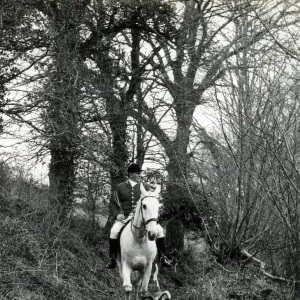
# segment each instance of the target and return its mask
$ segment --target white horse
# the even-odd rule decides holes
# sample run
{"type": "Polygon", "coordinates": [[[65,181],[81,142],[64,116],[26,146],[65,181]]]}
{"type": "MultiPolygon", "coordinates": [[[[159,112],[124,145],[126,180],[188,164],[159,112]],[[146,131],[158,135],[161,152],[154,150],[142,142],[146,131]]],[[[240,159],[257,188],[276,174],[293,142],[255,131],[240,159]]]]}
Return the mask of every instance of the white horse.
{"type": "Polygon", "coordinates": [[[125,292],[125,298],[126,300],[130,299],[131,292],[134,290],[134,300],[138,299],[139,291],[143,297],[147,294],[149,280],[151,275],[152,268],[152,264],[156,256],[157,251],[155,239],[156,239],[157,235],[158,210],[160,205],[157,196],[159,194],[147,193],[141,184],[141,197],[137,204],[134,216],[130,222],[124,229],[120,237],[120,246],[121,250],[117,258],[117,262],[120,274],[123,281],[123,288],[125,292]]]}

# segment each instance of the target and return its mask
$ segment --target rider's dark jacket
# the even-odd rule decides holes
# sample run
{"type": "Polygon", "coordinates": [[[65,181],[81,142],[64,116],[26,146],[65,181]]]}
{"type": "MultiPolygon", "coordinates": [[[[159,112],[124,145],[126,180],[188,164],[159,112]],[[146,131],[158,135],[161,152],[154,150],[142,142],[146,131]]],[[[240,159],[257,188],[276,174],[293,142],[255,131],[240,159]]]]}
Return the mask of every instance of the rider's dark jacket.
{"type": "Polygon", "coordinates": [[[111,215],[113,219],[114,220],[115,220],[117,215],[119,214],[123,214],[127,218],[128,216],[133,210],[136,205],[137,201],[139,200],[141,195],[140,184],[144,185],[146,191],[150,191],[150,185],[147,183],[137,183],[133,188],[131,185],[129,180],[126,181],[121,183],[117,185],[116,190],[113,195],[113,198],[111,202],[111,215]]]}

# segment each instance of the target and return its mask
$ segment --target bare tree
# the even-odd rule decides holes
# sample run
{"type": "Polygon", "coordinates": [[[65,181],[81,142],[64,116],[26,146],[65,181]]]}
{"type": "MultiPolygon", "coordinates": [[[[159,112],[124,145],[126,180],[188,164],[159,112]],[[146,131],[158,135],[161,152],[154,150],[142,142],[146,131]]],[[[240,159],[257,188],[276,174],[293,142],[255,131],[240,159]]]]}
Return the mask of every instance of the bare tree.
{"type": "MultiPolygon", "coordinates": [[[[190,140],[190,131],[194,113],[197,106],[202,104],[206,101],[207,93],[224,75],[227,68],[226,61],[244,50],[249,48],[267,35],[272,28],[279,28],[286,22],[281,18],[288,11],[287,7],[280,7],[280,2],[273,5],[270,3],[258,6],[262,3],[254,3],[260,18],[250,15],[251,10],[248,4],[240,1],[234,7],[226,1],[186,1],[179,7],[183,13],[178,18],[179,23],[177,32],[174,36],[175,47],[161,39],[155,42],[151,40],[147,42],[154,48],[160,45],[162,50],[158,51],[155,59],[152,64],[158,67],[153,75],[157,83],[167,90],[171,98],[165,109],[174,114],[174,129],[172,135],[161,127],[153,115],[153,111],[144,103],[142,116],[135,111],[130,113],[158,139],[163,147],[168,158],[167,170],[169,175],[168,196],[165,203],[176,217],[172,217],[172,222],[168,222],[168,230],[183,233],[176,236],[176,241],[171,239],[174,235],[169,235],[171,244],[177,249],[182,249],[183,241],[184,216],[183,207],[193,205],[186,183],[191,155],[188,151],[190,140]],[[252,32],[232,34],[232,27],[235,21],[240,19],[244,14],[248,14],[247,26],[253,28],[252,32]],[[268,30],[260,24],[262,19],[269,25],[268,30]]],[[[295,19],[288,21],[293,24],[295,19]]]]}
{"type": "MultiPolygon", "coordinates": [[[[213,248],[221,261],[229,257],[237,257],[245,255],[259,264],[264,275],[276,280],[295,283],[295,299],[299,298],[299,266],[295,259],[299,249],[298,235],[292,234],[299,230],[297,168],[297,161],[299,145],[297,137],[299,111],[297,99],[298,91],[297,77],[290,68],[291,59],[276,46],[278,42],[271,38],[260,45],[247,49],[241,45],[243,49],[235,58],[231,58],[227,63],[230,68],[222,88],[216,87],[216,95],[222,133],[221,144],[209,137],[205,139],[204,147],[208,148],[214,160],[214,172],[210,179],[213,183],[209,184],[214,191],[214,199],[217,203],[219,219],[215,222],[218,239],[218,244],[214,244],[213,248]],[[284,266],[276,263],[278,255],[288,258],[288,265],[284,266]],[[273,275],[265,271],[265,265],[261,260],[257,260],[256,256],[269,262],[269,268],[273,271],[273,275]],[[226,160],[219,160],[223,156],[226,160]]],[[[236,25],[237,34],[251,33],[253,27],[249,27],[248,18],[245,14],[236,25]]],[[[205,136],[205,131],[201,128],[200,136],[205,136]]],[[[295,69],[299,65],[294,60],[295,69]]]]}

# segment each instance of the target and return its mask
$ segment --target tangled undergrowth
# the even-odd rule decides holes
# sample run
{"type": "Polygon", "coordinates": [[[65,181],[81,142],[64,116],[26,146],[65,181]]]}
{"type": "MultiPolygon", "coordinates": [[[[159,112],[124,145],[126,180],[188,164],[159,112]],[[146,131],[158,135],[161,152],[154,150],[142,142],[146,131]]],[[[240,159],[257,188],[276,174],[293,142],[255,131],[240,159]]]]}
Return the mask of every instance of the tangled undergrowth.
{"type": "MultiPolygon", "coordinates": [[[[107,241],[98,225],[92,233],[89,221],[75,217],[67,224],[61,225],[57,219],[47,200],[47,188],[37,188],[34,183],[27,183],[22,187],[3,190],[0,199],[0,299],[15,300],[76,300],[123,299],[123,294],[117,270],[107,271],[104,266],[107,260],[107,241]]],[[[168,270],[160,270],[159,278],[161,289],[170,291],[173,299],[208,300],[222,300],[226,299],[251,300],[273,299],[280,300],[291,299],[286,288],[263,278],[255,267],[250,265],[240,269],[232,264],[231,271],[215,264],[213,257],[206,255],[202,257],[195,255],[192,249],[184,254],[176,269],[168,270]]]]}
{"type": "MultiPolygon", "coordinates": [[[[20,213],[17,217],[10,214],[4,214],[1,210],[0,219],[1,258],[0,271],[0,294],[3,299],[40,299],[111,299],[111,294],[114,294],[118,284],[114,275],[107,272],[103,266],[103,258],[107,255],[101,251],[102,246],[100,240],[97,249],[92,249],[86,242],[83,235],[74,227],[59,224],[51,214],[20,213]]],[[[81,224],[81,226],[88,226],[88,224],[81,224]]]]}

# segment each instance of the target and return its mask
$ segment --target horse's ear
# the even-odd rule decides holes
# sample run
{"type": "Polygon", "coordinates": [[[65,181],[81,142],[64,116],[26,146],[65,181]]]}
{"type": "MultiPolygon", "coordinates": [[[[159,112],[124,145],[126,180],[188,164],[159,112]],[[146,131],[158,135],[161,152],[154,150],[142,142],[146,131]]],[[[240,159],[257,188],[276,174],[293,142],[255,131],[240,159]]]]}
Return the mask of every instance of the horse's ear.
{"type": "Polygon", "coordinates": [[[143,184],[141,183],[140,187],[141,193],[141,197],[144,197],[148,195],[148,194],[143,184]]]}
{"type": "Polygon", "coordinates": [[[157,196],[158,198],[161,191],[161,185],[157,185],[155,191],[154,189],[153,194],[157,196]]]}

